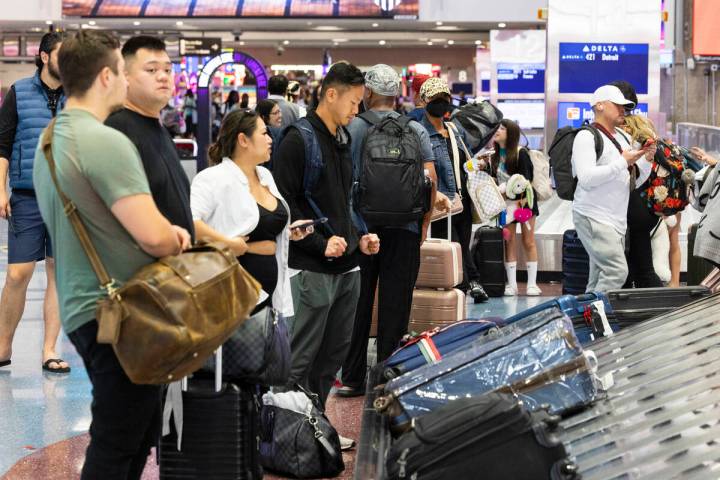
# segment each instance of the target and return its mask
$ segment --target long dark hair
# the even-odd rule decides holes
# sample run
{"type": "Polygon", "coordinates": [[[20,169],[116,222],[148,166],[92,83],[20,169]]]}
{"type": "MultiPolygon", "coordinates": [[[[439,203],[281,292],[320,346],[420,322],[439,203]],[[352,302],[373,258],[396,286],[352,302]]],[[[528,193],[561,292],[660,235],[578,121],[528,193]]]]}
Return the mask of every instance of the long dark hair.
{"type": "Polygon", "coordinates": [[[274,100],[268,99],[263,99],[258,102],[256,106],[256,111],[261,117],[266,124],[270,125],[270,115],[273,109],[277,104],[274,100]]]}
{"type": "Polygon", "coordinates": [[[211,165],[216,165],[222,162],[223,157],[232,158],[234,152],[237,144],[237,138],[240,133],[244,133],[248,137],[252,136],[257,128],[258,114],[251,110],[234,110],[227,115],[223,121],[218,136],[217,141],[210,146],[208,151],[208,155],[211,165]]]}
{"type": "Polygon", "coordinates": [[[233,90],[228,93],[225,104],[228,112],[235,104],[239,102],[239,93],[235,90],[233,90]]]}
{"type": "MultiPolygon", "coordinates": [[[[520,129],[517,123],[509,119],[502,119],[501,124],[506,130],[505,162],[507,173],[511,175],[518,173],[518,148],[520,136],[520,129]]],[[[491,159],[493,176],[497,176],[497,169],[500,163],[500,145],[495,141],[494,146],[495,152],[491,159]]]]}

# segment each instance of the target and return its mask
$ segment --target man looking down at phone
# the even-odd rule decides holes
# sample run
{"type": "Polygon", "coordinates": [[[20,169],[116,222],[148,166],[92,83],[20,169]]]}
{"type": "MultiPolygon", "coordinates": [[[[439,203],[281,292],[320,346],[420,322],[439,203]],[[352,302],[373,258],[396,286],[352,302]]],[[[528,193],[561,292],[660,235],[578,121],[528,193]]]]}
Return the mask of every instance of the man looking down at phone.
{"type": "Polygon", "coordinates": [[[597,129],[603,142],[600,157],[596,155],[594,134],[586,129],[578,132],[574,140],[572,152],[572,169],[578,181],[573,202],[573,219],[578,235],[590,258],[589,279],[586,291],[621,289],[628,275],[628,268],[624,252],[628,202],[631,189],[636,189],[639,174],[635,165],[645,154],[645,150],[623,150],[618,140],[622,134],[615,130],[623,124],[625,108],[635,104],[625,98],[617,86],[603,85],[594,92],[591,103],[595,116],[593,127],[597,129]]]}
{"type": "MultiPolygon", "coordinates": [[[[376,234],[359,235],[353,223],[350,208],[350,195],[352,179],[351,139],[346,127],[356,115],[364,92],[364,74],[356,67],[343,61],[332,65],[322,83],[318,108],[293,125],[280,143],[274,162],[274,174],[280,191],[289,203],[292,219],[328,217],[327,223],[318,226],[314,233],[290,246],[289,266],[298,271],[291,279],[295,317],[291,323],[292,339],[292,367],[288,388],[300,384],[317,394],[323,406],[328,396],[336,374],[342,365],[349,349],[360,288],[360,274],[358,264],[358,251],[370,256],[379,252],[380,242],[376,234]]],[[[354,443],[348,439],[341,439],[341,446],[348,449],[354,443]]]]}

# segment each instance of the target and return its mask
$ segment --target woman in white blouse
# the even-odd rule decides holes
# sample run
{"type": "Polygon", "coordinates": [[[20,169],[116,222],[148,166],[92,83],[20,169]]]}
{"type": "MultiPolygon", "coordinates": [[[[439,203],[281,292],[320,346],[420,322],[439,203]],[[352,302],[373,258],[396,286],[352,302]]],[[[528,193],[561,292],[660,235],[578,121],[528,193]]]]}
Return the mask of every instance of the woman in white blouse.
{"type": "Polygon", "coordinates": [[[222,124],[217,142],[211,146],[208,153],[213,166],[202,171],[194,178],[191,188],[191,206],[197,238],[206,238],[226,243],[238,257],[242,266],[262,284],[263,292],[255,312],[269,306],[285,317],[294,315],[288,269],[288,254],[289,240],[299,240],[312,232],[311,228],[305,229],[295,227],[308,221],[300,220],[291,225],[288,205],[279,193],[271,173],[259,164],[267,162],[270,156],[272,142],[263,119],[251,110],[236,110],[227,115],[222,124]]]}

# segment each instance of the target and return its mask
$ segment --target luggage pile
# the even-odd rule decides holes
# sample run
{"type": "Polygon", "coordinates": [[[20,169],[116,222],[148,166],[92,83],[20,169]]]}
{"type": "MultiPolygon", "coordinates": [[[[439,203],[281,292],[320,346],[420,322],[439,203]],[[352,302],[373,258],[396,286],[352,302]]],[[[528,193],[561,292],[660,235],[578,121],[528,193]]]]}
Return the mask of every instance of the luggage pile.
{"type": "Polygon", "coordinates": [[[718,478],[709,474],[720,466],[715,445],[720,433],[720,384],[715,377],[720,363],[720,295],[709,296],[714,277],[706,280],[707,286],[672,289],[641,289],[563,296],[505,319],[468,320],[421,334],[396,351],[386,362],[375,367],[370,374],[355,479],[388,478],[441,479],[472,478],[482,471],[482,478],[585,479],[638,478],[718,478]]]}

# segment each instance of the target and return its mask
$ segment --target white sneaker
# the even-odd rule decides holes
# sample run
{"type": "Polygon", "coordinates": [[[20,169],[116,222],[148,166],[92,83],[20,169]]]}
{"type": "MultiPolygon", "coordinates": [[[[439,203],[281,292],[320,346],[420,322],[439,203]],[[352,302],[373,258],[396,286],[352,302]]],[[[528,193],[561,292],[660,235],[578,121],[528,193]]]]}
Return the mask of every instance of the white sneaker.
{"type": "Polygon", "coordinates": [[[512,297],[513,296],[517,296],[517,292],[514,288],[509,285],[506,285],[504,293],[504,296],[512,297]]]}
{"type": "Polygon", "coordinates": [[[352,439],[339,435],[340,445],[341,450],[344,451],[350,450],[354,448],[355,446],[355,441],[352,439]]]}
{"type": "Polygon", "coordinates": [[[531,285],[533,286],[528,286],[526,290],[526,295],[529,296],[540,296],[542,293],[541,289],[536,285],[531,285]]]}

